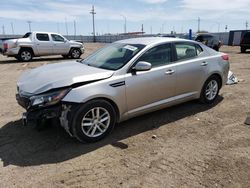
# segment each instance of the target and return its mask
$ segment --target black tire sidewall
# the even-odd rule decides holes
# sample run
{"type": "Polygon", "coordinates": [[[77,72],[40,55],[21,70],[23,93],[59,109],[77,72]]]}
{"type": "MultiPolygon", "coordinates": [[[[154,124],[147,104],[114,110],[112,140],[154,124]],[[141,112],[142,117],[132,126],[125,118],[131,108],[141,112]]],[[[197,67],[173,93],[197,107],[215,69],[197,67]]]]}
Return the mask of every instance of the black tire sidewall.
{"type": "Polygon", "coordinates": [[[71,58],[75,59],[79,59],[80,58],[82,53],[81,52],[78,48],[73,48],[70,53],[71,58]],[[77,50],[79,52],[79,56],[78,57],[74,57],[72,54],[74,50],[77,50]]]}
{"type": "Polygon", "coordinates": [[[220,82],[218,77],[216,76],[212,76],[208,78],[204,84],[201,92],[200,99],[200,100],[202,103],[211,104],[217,99],[220,89],[221,85],[220,87],[220,82]],[[206,91],[207,85],[213,80],[215,80],[216,81],[218,85],[218,89],[215,97],[213,98],[215,99],[209,100],[207,99],[206,95],[206,91]]]}
{"type": "Polygon", "coordinates": [[[23,62],[28,62],[32,60],[33,56],[33,54],[31,50],[27,49],[24,49],[20,50],[20,51],[18,55],[18,60],[22,61],[23,62]],[[25,51],[30,53],[31,57],[29,60],[26,60],[22,59],[21,55],[23,51],[24,53],[25,51]]]}
{"type": "Polygon", "coordinates": [[[115,125],[116,121],[116,114],[114,109],[112,105],[108,102],[104,100],[92,100],[94,101],[90,101],[82,105],[76,112],[74,116],[73,115],[72,126],[72,132],[74,136],[75,137],[81,142],[88,142],[86,143],[96,142],[100,140],[109,134],[113,129],[115,125]],[[106,109],[109,113],[111,118],[110,120],[110,124],[107,130],[101,135],[97,137],[89,137],[83,133],[81,126],[81,123],[82,119],[87,112],[93,108],[95,108],[96,107],[101,107],[106,109]]]}

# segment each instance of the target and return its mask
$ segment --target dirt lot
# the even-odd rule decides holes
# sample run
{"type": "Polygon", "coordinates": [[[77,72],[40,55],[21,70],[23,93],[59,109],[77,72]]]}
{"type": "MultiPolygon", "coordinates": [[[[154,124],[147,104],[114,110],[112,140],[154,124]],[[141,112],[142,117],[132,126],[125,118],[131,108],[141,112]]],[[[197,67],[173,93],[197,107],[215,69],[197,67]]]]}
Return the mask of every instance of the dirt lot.
{"type": "MultiPolygon", "coordinates": [[[[65,61],[59,57],[41,58],[29,63],[19,63],[13,59],[0,56],[0,160],[0,187],[109,187],[227,187],[231,188],[250,187],[250,128],[243,124],[250,111],[250,53],[240,55],[238,47],[223,47],[222,50],[230,55],[231,69],[241,81],[239,84],[225,87],[221,90],[219,99],[214,106],[205,106],[194,101],[183,104],[133,119],[118,125],[109,137],[95,144],[81,144],[68,136],[62,128],[54,126],[41,132],[36,131],[31,127],[22,127],[20,119],[23,109],[17,105],[15,100],[16,82],[21,73],[28,69],[40,66],[49,63],[59,63],[65,61]],[[157,135],[154,140],[151,135],[157,135]]],[[[103,45],[99,44],[86,44],[87,54],[103,45]]]]}

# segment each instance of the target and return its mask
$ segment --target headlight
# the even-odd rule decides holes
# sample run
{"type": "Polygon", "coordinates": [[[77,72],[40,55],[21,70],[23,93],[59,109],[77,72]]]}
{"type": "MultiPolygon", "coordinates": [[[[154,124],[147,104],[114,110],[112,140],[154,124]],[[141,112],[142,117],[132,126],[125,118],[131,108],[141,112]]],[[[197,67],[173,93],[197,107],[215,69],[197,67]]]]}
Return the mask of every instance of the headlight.
{"type": "Polygon", "coordinates": [[[61,90],[49,93],[48,93],[41,95],[34,96],[30,98],[31,104],[31,106],[35,106],[44,107],[56,104],[69,92],[69,89],[64,89],[66,90],[61,90]]]}

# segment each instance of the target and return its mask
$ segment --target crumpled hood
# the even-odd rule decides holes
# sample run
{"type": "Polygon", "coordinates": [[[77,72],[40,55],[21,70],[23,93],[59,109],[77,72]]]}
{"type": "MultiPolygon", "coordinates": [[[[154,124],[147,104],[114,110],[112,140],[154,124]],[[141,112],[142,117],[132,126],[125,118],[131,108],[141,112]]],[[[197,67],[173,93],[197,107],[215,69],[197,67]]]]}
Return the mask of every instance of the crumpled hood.
{"type": "Polygon", "coordinates": [[[75,62],[58,63],[46,65],[40,67],[29,71],[22,74],[17,83],[19,91],[26,93],[35,94],[39,94],[53,89],[70,86],[77,83],[82,83],[92,81],[109,78],[113,75],[114,71],[106,70],[93,67],[74,61],[75,62]]]}

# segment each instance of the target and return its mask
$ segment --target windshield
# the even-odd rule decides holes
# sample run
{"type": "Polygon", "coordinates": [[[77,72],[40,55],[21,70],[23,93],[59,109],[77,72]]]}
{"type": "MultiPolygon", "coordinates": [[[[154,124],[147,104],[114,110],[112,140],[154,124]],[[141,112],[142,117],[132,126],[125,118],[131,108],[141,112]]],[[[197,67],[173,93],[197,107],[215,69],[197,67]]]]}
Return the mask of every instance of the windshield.
{"type": "Polygon", "coordinates": [[[31,32],[29,32],[25,34],[22,38],[28,38],[31,34],[31,32]]]}
{"type": "Polygon", "coordinates": [[[94,53],[83,60],[81,62],[90,66],[111,70],[117,70],[124,66],[133,57],[140,51],[145,47],[145,45],[137,44],[131,44],[117,43],[113,43],[95,52],[94,53]]]}

